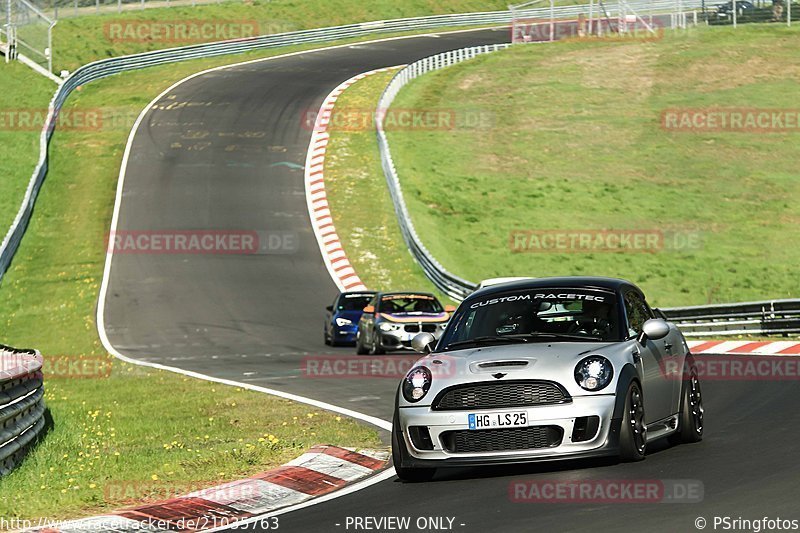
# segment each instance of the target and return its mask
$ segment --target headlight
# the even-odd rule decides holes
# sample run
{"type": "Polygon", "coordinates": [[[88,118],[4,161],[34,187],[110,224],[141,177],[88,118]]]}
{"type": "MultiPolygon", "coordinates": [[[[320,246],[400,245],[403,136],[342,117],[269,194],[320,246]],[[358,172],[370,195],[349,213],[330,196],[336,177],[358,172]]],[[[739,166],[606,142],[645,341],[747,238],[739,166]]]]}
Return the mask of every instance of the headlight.
{"type": "Polygon", "coordinates": [[[583,359],[576,365],[574,375],[575,379],[579,386],[588,391],[598,391],[604,388],[611,382],[613,375],[613,368],[609,360],[599,355],[593,355],[583,359]]]}
{"type": "Polygon", "coordinates": [[[379,329],[384,332],[395,331],[400,329],[400,325],[384,322],[383,322],[379,324],[379,329]]]}
{"type": "Polygon", "coordinates": [[[351,325],[352,321],[348,319],[344,318],[336,318],[335,321],[337,326],[341,327],[347,325],[351,325]]]}
{"type": "Polygon", "coordinates": [[[402,389],[404,398],[408,401],[414,403],[420,400],[426,395],[430,388],[432,380],[431,372],[426,367],[420,366],[412,369],[403,380],[402,389]]]}

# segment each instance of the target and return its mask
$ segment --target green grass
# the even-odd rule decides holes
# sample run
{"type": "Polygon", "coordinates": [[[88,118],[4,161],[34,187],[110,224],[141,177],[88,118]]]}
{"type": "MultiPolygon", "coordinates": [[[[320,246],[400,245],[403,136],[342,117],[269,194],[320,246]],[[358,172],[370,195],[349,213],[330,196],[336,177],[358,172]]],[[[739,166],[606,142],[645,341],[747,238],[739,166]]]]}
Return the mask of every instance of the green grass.
{"type": "MultiPolygon", "coordinates": [[[[325,163],[325,187],[335,226],[349,259],[365,286],[375,290],[416,290],[434,292],[445,301],[450,300],[436,290],[408,251],[401,234],[381,166],[373,127],[371,123],[359,128],[331,128],[325,163]]],[[[353,84],[338,98],[335,109],[345,113],[357,112],[359,117],[369,117],[383,89],[394,74],[393,70],[385,73],[377,73],[353,84]]]]}
{"type": "Polygon", "coordinates": [[[16,346],[39,348],[46,357],[93,360],[112,365],[112,373],[91,379],[46,379],[47,400],[55,426],[14,473],[0,480],[0,516],[65,518],[91,513],[165,495],[175,483],[179,487],[212,484],[262,471],[296,456],[312,444],[327,443],[356,447],[381,446],[377,432],[353,421],[265,395],[132,366],[110,358],[97,339],[95,309],[105,256],[104,239],[109,227],[120,163],[131,121],[152,98],[176,80],[201,69],[243,58],[239,56],[169,65],[113,77],[86,85],[67,102],[66,112],[102,110],[120,122],[105,121],[99,130],[62,129],[56,132],[51,150],[50,168],[25,239],[0,287],[0,322],[3,342],[16,346]],[[152,475],[165,487],[147,493],[111,490],[123,483],[153,483],[152,475]]]}
{"type": "MultiPolygon", "coordinates": [[[[230,2],[192,7],[157,8],[62,19],[54,29],[55,70],[72,69],[92,60],[182,45],[191,43],[159,39],[114,40],[110,39],[115,28],[129,28],[142,26],[111,26],[117,23],[126,25],[148,22],[224,21],[234,23],[230,26],[245,31],[255,22],[259,29],[256,34],[275,33],[369,21],[452,13],[499,10],[507,10],[507,3],[501,0],[406,0],[399,2],[392,0],[374,0],[367,2],[356,0],[255,0],[251,2],[230,2]]],[[[200,40],[223,40],[227,35],[222,35],[200,40]]]]}
{"type": "Polygon", "coordinates": [[[800,216],[800,185],[797,163],[800,158],[800,133],[700,133],[665,131],[660,124],[661,111],[670,108],[735,107],[797,109],[796,82],[800,67],[797,45],[800,29],[772,25],[750,25],[737,28],[698,29],[653,42],[571,42],[517,47],[421,77],[402,91],[393,106],[397,108],[453,110],[458,117],[470,112],[489,118],[489,126],[448,130],[389,131],[389,137],[411,215],[422,240],[447,269],[470,280],[509,275],[605,275],[625,277],[639,284],[656,304],[664,306],[799,296],[797,269],[800,259],[797,226],[800,216]],[[700,249],[654,253],[514,253],[508,241],[512,230],[589,230],[608,228],[700,232],[700,249]]]}
{"type": "Polygon", "coordinates": [[[18,62],[0,65],[3,72],[0,82],[0,241],[15,218],[39,155],[39,142],[41,127],[29,126],[29,118],[33,116],[45,117],[49,102],[56,88],[55,84],[18,62]]]}

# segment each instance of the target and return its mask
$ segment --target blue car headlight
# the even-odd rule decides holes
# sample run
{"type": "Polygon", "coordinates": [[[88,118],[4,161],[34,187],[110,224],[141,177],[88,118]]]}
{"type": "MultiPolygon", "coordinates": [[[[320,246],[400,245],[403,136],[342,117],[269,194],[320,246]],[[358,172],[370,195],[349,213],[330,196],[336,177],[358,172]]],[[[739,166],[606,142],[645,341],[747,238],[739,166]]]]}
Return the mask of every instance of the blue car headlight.
{"type": "Polygon", "coordinates": [[[574,375],[577,384],[582,388],[588,391],[599,391],[606,387],[611,381],[613,377],[613,368],[610,361],[604,357],[597,355],[592,355],[583,359],[576,365],[574,375]]]}
{"type": "Polygon", "coordinates": [[[347,325],[351,325],[353,322],[350,320],[345,318],[337,317],[335,320],[335,322],[338,327],[342,327],[347,325]]]}

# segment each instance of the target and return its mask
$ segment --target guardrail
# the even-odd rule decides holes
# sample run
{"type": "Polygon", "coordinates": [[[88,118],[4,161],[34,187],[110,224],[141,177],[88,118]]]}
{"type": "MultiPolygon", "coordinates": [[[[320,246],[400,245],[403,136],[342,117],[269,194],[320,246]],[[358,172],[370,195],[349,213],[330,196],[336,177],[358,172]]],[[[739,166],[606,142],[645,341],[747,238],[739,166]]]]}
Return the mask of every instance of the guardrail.
{"type": "MultiPolygon", "coordinates": [[[[55,117],[70,94],[78,86],[118,73],[175,62],[288,46],[319,43],[367,36],[375,34],[437,29],[452,27],[501,25],[511,23],[514,15],[509,11],[499,11],[444,15],[376,21],[318,29],[306,30],[173,48],[96,61],[76,69],[57,90],[50,104],[49,112],[40,140],[40,158],[31,178],[20,208],[11,227],[0,245],[0,280],[5,273],[18,247],[27,226],[40,188],[47,173],[49,144],[55,125],[55,117]]],[[[625,3],[626,9],[656,10],[678,5],[689,7],[701,4],[703,0],[662,0],[644,1],[625,3]]],[[[579,13],[589,13],[590,6],[586,4],[581,6],[567,6],[556,8],[552,11],[548,8],[526,10],[524,15],[547,17],[571,16],[579,13]]],[[[609,12],[620,9],[618,4],[605,4],[609,12]]]]}
{"type": "MultiPolygon", "coordinates": [[[[391,153],[387,137],[383,125],[383,116],[389,108],[400,90],[412,80],[425,73],[448,67],[483,54],[507,48],[512,45],[505,44],[480,46],[451,51],[425,58],[408,65],[397,73],[386,87],[379,100],[375,116],[376,131],[382,165],[404,240],[415,259],[422,267],[426,275],[438,289],[456,300],[461,300],[478,286],[447,271],[429,252],[419,238],[411,221],[403,196],[398,174],[391,153]]],[[[588,13],[589,5],[554,8],[555,17],[575,16],[580,13],[588,13]]],[[[644,6],[655,11],[661,7],[674,7],[678,4],[672,1],[626,4],[625,9],[644,6]]],[[[548,8],[525,10],[524,15],[529,17],[533,13],[538,13],[543,17],[550,17],[552,11],[548,8]]],[[[659,15],[671,26],[677,22],[673,15],[659,15]]],[[[682,3],[683,7],[692,6],[692,1],[682,3]]],[[[605,8],[618,10],[620,6],[616,5],[605,8]]],[[[523,12],[516,12],[517,17],[523,12]]]]}
{"type": "Polygon", "coordinates": [[[8,474],[19,462],[45,428],[45,407],[42,369],[43,361],[41,354],[34,350],[20,350],[6,346],[0,345],[0,477],[8,474]]]}
{"type": "MultiPolygon", "coordinates": [[[[490,45],[451,51],[422,59],[407,66],[396,74],[385,89],[379,101],[375,116],[376,130],[382,165],[402,234],[411,253],[426,275],[438,289],[459,302],[477,288],[476,284],[450,273],[434,258],[421,241],[414,228],[403,196],[399,178],[391,153],[383,122],[384,116],[401,89],[412,80],[425,73],[450,66],[483,54],[506,48],[511,45],[490,45]]],[[[661,309],[669,320],[676,322],[688,336],[734,335],[742,334],[759,335],[781,335],[800,334],[800,300],[775,300],[769,301],[661,309]]]]}
{"type": "Polygon", "coordinates": [[[55,118],[72,91],[85,84],[118,73],[187,60],[220,56],[257,50],[340,40],[383,33],[422,30],[450,26],[463,26],[501,24],[510,22],[510,13],[490,12],[380,21],[312,30],[308,30],[174,48],[96,61],[78,68],[60,85],[51,101],[47,118],[40,139],[40,157],[29,183],[20,208],[11,227],[0,245],[0,280],[5,274],[26,230],[39,191],[47,173],[49,160],[49,145],[55,126],[55,118]]]}
{"type": "Polygon", "coordinates": [[[375,115],[376,132],[382,165],[402,235],[412,255],[422,268],[424,272],[437,288],[452,298],[460,301],[476,289],[477,285],[452,274],[441,265],[426,248],[417,234],[412,222],[403,196],[399,178],[391,153],[383,123],[385,114],[401,89],[412,80],[426,73],[453,65],[480,55],[508,48],[511,44],[498,44],[473,47],[446,52],[425,58],[410,64],[401,70],[394,76],[381,95],[375,115]]]}
{"type": "Polygon", "coordinates": [[[678,324],[684,333],[691,336],[736,335],[783,335],[800,334],[800,299],[775,300],[672,308],[662,310],[670,320],[678,324]]]}

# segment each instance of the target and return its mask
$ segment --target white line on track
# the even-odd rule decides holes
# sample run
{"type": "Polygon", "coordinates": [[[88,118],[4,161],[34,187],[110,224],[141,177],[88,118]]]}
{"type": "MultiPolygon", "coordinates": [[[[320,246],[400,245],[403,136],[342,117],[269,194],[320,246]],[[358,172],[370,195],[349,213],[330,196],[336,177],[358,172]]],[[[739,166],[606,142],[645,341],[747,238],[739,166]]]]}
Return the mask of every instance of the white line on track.
{"type": "MultiPolygon", "coordinates": [[[[157,363],[142,361],[125,356],[112,345],[106,333],[104,316],[106,299],[113,256],[113,246],[108,246],[96,314],[98,334],[105,349],[116,358],[131,364],[163,370],[198,379],[232,386],[276,396],[341,414],[373,425],[381,429],[391,431],[391,422],[349,409],[306,397],[258,386],[243,382],[219,378],[157,363]]],[[[156,103],[181,84],[208,73],[225,69],[299,55],[353,46],[350,43],[295,52],[215,67],[195,73],[176,82],[163,91],[144,108],[137,118],[128,137],[120,169],[111,224],[111,234],[115,234],[119,221],[119,216],[127,168],[134,138],[142,121],[156,103]]],[[[391,469],[387,469],[379,474],[335,492],[303,503],[249,519],[251,523],[266,516],[284,514],[337,498],[352,493],[393,477],[395,472],[391,469]]],[[[437,37],[440,32],[379,39],[357,43],[363,45],[424,37],[437,37]]],[[[467,29],[443,33],[453,34],[479,31],[475,29],[467,29]]],[[[318,140],[326,143],[327,135],[318,140]]]]}

